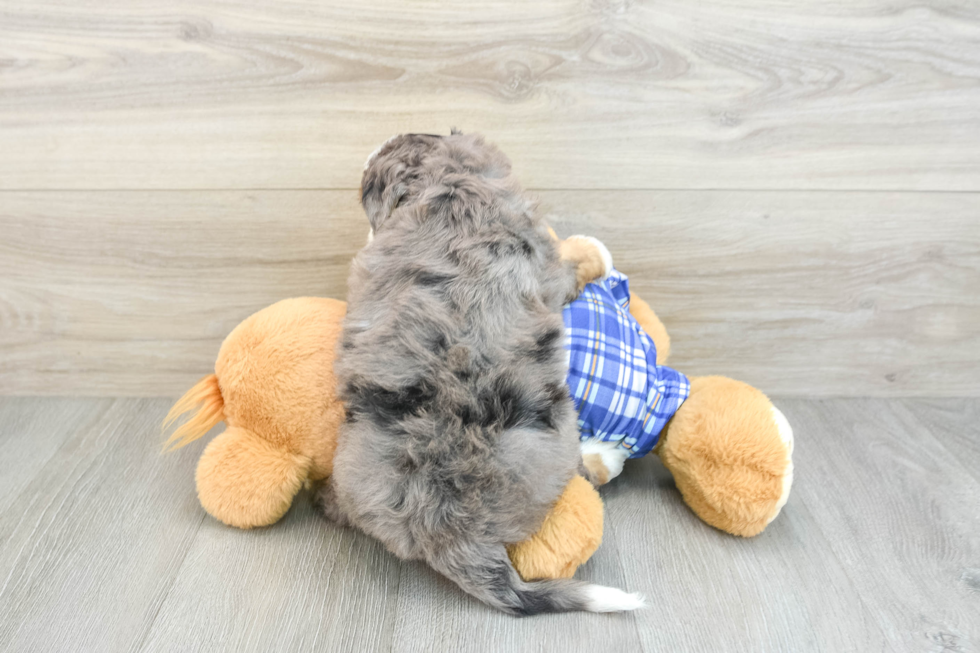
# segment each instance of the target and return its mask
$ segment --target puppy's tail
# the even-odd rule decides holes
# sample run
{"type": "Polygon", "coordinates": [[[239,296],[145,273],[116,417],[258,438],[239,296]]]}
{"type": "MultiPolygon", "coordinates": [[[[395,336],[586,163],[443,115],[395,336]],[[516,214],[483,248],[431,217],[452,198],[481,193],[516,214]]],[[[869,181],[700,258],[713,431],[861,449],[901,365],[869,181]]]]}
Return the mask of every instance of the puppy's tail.
{"type": "Polygon", "coordinates": [[[566,579],[525,582],[518,576],[502,544],[490,545],[470,542],[445,549],[427,561],[432,567],[455,582],[465,591],[491,606],[514,615],[525,616],[543,613],[579,611],[604,612],[617,612],[637,609],[646,606],[642,595],[626,593],[618,589],[566,579]]]}
{"type": "Polygon", "coordinates": [[[164,445],[165,449],[174,450],[184,446],[206,434],[213,427],[224,420],[224,402],[216,374],[209,374],[201,379],[179,399],[169,411],[162,426],[166,430],[182,415],[192,411],[196,411],[171,434],[164,445]]]}

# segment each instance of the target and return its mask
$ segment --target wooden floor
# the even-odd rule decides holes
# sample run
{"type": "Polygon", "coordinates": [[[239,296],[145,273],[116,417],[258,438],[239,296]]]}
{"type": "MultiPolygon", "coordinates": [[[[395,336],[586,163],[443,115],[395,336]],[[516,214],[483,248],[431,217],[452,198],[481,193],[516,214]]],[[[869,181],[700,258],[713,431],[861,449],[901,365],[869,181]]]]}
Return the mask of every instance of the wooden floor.
{"type": "Polygon", "coordinates": [[[653,459],[638,460],[603,492],[608,517],[603,545],[578,576],[647,594],[651,608],[631,615],[573,614],[516,619],[491,611],[421,564],[400,563],[373,540],[320,519],[303,495],[281,524],[249,533],[224,527],[206,515],[195,500],[193,468],[204,442],[162,457],[158,427],[169,399],[0,399],[0,651],[604,651],[980,651],[980,400],[784,399],[776,402],[796,428],[796,484],[783,513],[760,537],[743,541],[704,526],[686,509],[665,470],[653,459]]]}

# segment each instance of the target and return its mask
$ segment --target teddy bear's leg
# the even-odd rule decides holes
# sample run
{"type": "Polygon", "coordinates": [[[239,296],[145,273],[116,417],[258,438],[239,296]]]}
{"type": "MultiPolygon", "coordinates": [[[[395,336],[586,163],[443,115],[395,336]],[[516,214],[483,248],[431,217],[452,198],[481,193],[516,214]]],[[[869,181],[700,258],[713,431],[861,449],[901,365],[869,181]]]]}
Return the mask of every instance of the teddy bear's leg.
{"type": "Polygon", "coordinates": [[[515,568],[524,581],[542,579],[571,578],[580,564],[588,560],[601,544],[603,525],[603,506],[599,495],[589,482],[577,475],[571,480],[535,535],[522,542],[508,547],[508,553],[515,568]]]}
{"type": "Polygon", "coordinates": [[[791,426],[762,392],[744,383],[723,377],[691,378],[691,393],[667,426],[654,450],[671,473],[686,503],[707,523],[735,535],[751,536],[759,533],[775,518],[788,498],[793,476],[793,438],[791,426]]]}
{"type": "Polygon", "coordinates": [[[269,525],[279,520],[287,511],[307,476],[311,460],[277,447],[267,440],[244,428],[231,426],[208,444],[198,464],[196,477],[199,499],[206,511],[223,523],[241,528],[249,528],[269,525]]]}

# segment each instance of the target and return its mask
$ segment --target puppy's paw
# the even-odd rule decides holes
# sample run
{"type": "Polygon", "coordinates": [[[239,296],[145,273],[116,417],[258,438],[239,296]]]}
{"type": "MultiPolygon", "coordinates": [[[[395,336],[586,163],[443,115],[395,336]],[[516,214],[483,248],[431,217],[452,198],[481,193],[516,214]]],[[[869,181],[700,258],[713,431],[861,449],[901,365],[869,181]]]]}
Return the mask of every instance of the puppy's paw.
{"type": "Polygon", "coordinates": [[[609,442],[593,439],[580,441],[580,448],[582,455],[583,475],[595,486],[603,485],[619,475],[622,471],[625,461],[630,453],[616,442],[609,442]]]}
{"type": "Polygon", "coordinates": [[[599,240],[593,237],[580,235],[576,235],[563,240],[560,246],[561,258],[574,264],[576,269],[576,284],[579,292],[590,282],[606,278],[611,272],[613,268],[612,256],[604,244],[599,240]]]}
{"type": "Polygon", "coordinates": [[[351,526],[348,516],[342,511],[337,502],[335,491],[332,481],[329,478],[319,483],[315,490],[313,497],[315,505],[326,518],[340,526],[351,526]]]}

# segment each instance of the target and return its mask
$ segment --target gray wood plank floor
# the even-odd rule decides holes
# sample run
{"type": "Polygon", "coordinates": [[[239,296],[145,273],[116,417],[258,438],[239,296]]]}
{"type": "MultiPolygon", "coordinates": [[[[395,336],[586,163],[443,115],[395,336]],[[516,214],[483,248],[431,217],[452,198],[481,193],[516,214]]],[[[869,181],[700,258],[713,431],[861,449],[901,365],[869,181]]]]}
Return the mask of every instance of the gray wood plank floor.
{"type": "Polygon", "coordinates": [[[169,399],[62,399],[0,398],[0,650],[8,651],[388,651],[484,650],[900,651],[980,651],[980,399],[789,399],[776,401],[796,428],[797,485],[783,513],[762,536],[738,540],[705,526],[686,509],[665,470],[653,459],[638,461],[604,491],[608,523],[603,546],[578,576],[646,593],[653,607],[630,615],[556,615],[520,620],[492,612],[422,565],[398,562],[373,540],[319,519],[303,495],[280,525],[247,533],[223,527],[204,514],[194,495],[193,472],[203,441],[174,454],[160,455],[158,425],[169,399]]]}

